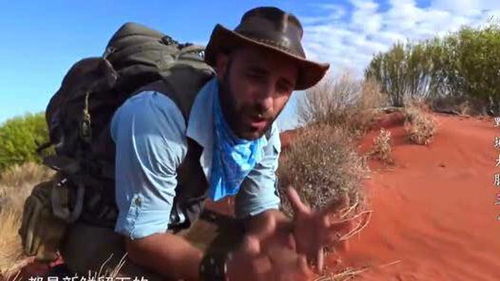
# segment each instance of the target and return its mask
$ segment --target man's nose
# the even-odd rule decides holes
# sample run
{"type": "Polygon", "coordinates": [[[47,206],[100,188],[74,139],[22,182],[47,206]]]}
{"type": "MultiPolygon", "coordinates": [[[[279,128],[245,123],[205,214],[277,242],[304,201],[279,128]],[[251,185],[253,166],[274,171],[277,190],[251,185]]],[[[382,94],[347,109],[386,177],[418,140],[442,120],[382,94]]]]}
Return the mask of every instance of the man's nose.
{"type": "Polygon", "coordinates": [[[273,87],[269,86],[265,87],[262,87],[258,95],[254,98],[256,98],[256,102],[259,106],[259,111],[263,113],[267,113],[272,111],[274,99],[273,101],[273,87]]]}
{"type": "Polygon", "coordinates": [[[258,94],[255,97],[256,101],[259,105],[260,108],[259,108],[261,112],[265,112],[272,111],[273,105],[273,101],[274,88],[272,84],[273,83],[266,83],[260,87],[258,94]]]}

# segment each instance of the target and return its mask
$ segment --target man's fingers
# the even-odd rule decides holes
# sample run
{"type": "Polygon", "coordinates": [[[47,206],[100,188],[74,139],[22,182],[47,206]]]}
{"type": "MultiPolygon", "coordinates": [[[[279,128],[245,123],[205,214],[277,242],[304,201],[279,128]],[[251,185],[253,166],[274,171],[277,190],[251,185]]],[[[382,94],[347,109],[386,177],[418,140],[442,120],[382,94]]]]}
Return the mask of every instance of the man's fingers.
{"type": "Polygon", "coordinates": [[[324,262],[324,252],[323,248],[320,248],[318,251],[316,260],[317,266],[318,271],[321,272],[323,270],[324,262]]]}
{"type": "Polygon", "coordinates": [[[261,251],[261,244],[259,239],[251,235],[248,235],[244,237],[241,248],[242,251],[250,256],[255,256],[253,257],[260,255],[261,251]]]}
{"type": "Polygon", "coordinates": [[[300,271],[301,272],[309,277],[312,275],[311,269],[310,268],[307,262],[307,258],[304,256],[302,255],[298,257],[297,262],[297,267],[300,271]]]}
{"type": "Polygon", "coordinates": [[[301,201],[300,197],[295,189],[291,186],[289,186],[286,191],[287,197],[295,213],[300,213],[309,212],[309,208],[301,201]]]}
{"type": "Polygon", "coordinates": [[[294,237],[292,233],[291,233],[287,235],[287,244],[286,244],[288,248],[295,251],[296,249],[296,242],[294,237]]]}

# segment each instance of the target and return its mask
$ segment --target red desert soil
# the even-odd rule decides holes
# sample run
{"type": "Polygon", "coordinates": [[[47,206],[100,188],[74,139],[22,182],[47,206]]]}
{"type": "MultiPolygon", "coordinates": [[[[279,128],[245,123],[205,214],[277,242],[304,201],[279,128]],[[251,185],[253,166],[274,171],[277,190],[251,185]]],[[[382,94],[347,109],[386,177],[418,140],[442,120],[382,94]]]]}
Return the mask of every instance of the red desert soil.
{"type": "MultiPolygon", "coordinates": [[[[370,266],[370,269],[360,276],[359,280],[423,280],[456,281],[467,280],[496,281],[500,280],[500,222],[497,218],[500,214],[500,205],[495,206],[496,194],[500,192],[500,187],[494,187],[494,173],[500,172],[500,167],[495,167],[500,150],[494,148],[494,136],[500,136],[500,128],[495,128],[492,119],[477,119],[435,114],[438,124],[438,133],[429,146],[411,145],[406,138],[401,117],[396,113],[385,117],[380,125],[390,130],[392,134],[395,165],[385,167],[374,160],[369,164],[372,169],[371,179],[366,181],[367,190],[370,197],[371,207],[374,212],[370,224],[356,237],[351,240],[347,252],[343,254],[343,262],[354,267],[370,266]]],[[[372,141],[379,131],[375,129],[361,141],[360,152],[366,152],[372,145],[372,141]]]]}

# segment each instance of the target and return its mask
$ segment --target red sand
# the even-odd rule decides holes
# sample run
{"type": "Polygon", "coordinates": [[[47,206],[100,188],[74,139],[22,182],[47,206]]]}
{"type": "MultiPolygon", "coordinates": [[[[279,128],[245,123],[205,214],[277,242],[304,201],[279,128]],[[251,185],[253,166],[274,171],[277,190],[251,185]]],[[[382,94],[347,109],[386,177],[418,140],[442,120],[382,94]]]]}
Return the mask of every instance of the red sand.
{"type": "MultiPolygon", "coordinates": [[[[500,128],[495,128],[492,119],[483,120],[443,115],[435,115],[438,123],[438,134],[429,146],[412,145],[407,141],[401,120],[397,115],[392,114],[381,124],[392,132],[395,165],[386,167],[374,161],[370,163],[372,170],[372,177],[366,183],[371,202],[371,207],[374,212],[370,223],[366,229],[350,241],[348,250],[343,257],[344,262],[356,267],[370,266],[369,270],[361,275],[359,280],[448,280],[452,281],[471,280],[500,281],[500,220],[496,220],[500,213],[500,205],[495,206],[496,194],[500,192],[500,187],[495,187],[493,182],[494,172],[500,172],[500,167],[495,167],[500,150],[496,150],[493,145],[496,134],[500,137],[500,128]]],[[[367,135],[360,146],[360,151],[366,151],[371,147],[373,138],[378,134],[377,130],[367,135]]]]}

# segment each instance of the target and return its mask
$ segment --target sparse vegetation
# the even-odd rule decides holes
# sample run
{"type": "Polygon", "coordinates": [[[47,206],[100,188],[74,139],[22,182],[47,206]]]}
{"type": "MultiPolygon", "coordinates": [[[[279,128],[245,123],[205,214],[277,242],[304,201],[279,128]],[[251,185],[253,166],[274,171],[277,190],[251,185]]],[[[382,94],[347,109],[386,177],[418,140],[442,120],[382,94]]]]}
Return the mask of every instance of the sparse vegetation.
{"type": "Polygon", "coordinates": [[[437,124],[434,118],[429,114],[429,110],[422,104],[417,104],[413,103],[405,108],[404,112],[405,118],[405,129],[408,135],[410,141],[416,144],[422,145],[426,145],[431,142],[433,137],[437,131],[437,124]]]}
{"type": "MultiPolygon", "coordinates": [[[[388,95],[392,105],[400,107],[405,105],[406,99],[422,98],[430,101],[447,99],[446,107],[454,107],[463,106],[466,100],[473,105],[469,108],[473,114],[482,114],[486,113],[496,115],[500,114],[500,90],[498,83],[500,75],[500,24],[493,22],[479,28],[463,27],[460,31],[445,36],[419,42],[396,43],[388,52],[376,54],[365,72],[365,77],[377,80],[381,84],[382,92],[388,95]],[[457,104],[449,104],[454,100],[457,104]]],[[[439,101],[433,107],[438,110],[439,101]]],[[[460,107],[452,110],[460,111],[460,107]]]]}
{"type": "Polygon", "coordinates": [[[301,104],[299,106],[298,113],[299,119],[302,124],[325,124],[346,131],[354,137],[360,137],[370,128],[377,108],[386,105],[386,97],[380,92],[378,84],[373,80],[356,80],[350,73],[346,72],[335,78],[326,78],[319,84],[311,89],[305,94],[301,104]]]}
{"type": "Polygon", "coordinates": [[[18,268],[25,257],[22,253],[21,241],[18,232],[21,223],[21,219],[24,202],[35,185],[51,176],[52,172],[47,168],[34,163],[26,163],[21,165],[15,165],[9,168],[0,174],[0,225],[3,229],[0,233],[0,268],[0,276],[14,273],[18,268]]]}
{"type": "MultiPolygon", "coordinates": [[[[313,208],[321,208],[333,202],[345,204],[345,208],[338,210],[335,215],[345,220],[351,221],[354,226],[353,230],[340,237],[338,242],[346,241],[364,229],[369,222],[371,213],[368,209],[368,203],[361,183],[369,174],[366,158],[361,156],[357,153],[355,144],[359,138],[371,128],[380,107],[386,106],[386,98],[379,90],[378,84],[372,80],[363,81],[354,79],[349,73],[344,73],[336,78],[326,79],[321,83],[307,92],[299,109],[299,117],[305,127],[296,131],[295,136],[288,149],[282,153],[278,170],[281,194],[289,184],[296,188],[303,201],[313,208]]],[[[292,211],[289,203],[283,195],[282,208],[284,212],[290,216],[292,211]]],[[[330,248],[329,251],[335,251],[335,248],[330,248]]]]}
{"type": "Polygon", "coordinates": [[[8,273],[12,274],[15,269],[17,264],[23,259],[21,241],[18,235],[17,235],[20,224],[21,214],[19,210],[7,209],[2,208],[0,212],[0,225],[2,226],[2,230],[0,236],[0,280],[2,279],[1,277],[8,275],[8,273]]]}
{"type": "Polygon", "coordinates": [[[374,157],[384,162],[384,163],[391,164],[393,163],[392,153],[391,140],[391,132],[386,130],[383,128],[381,128],[378,135],[377,136],[374,140],[373,148],[370,152],[370,156],[374,157]]]}
{"type": "MultiPolygon", "coordinates": [[[[327,124],[314,124],[301,129],[289,148],[281,154],[278,172],[282,196],[282,210],[290,217],[293,213],[290,204],[284,195],[284,189],[290,185],[296,188],[303,201],[313,208],[321,208],[332,202],[346,202],[345,208],[338,211],[337,216],[344,220],[350,220],[354,226],[353,230],[340,237],[338,242],[342,243],[354,236],[364,229],[370,220],[371,213],[368,209],[368,202],[361,184],[362,180],[368,176],[369,170],[365,158],[359,156],[355,149],[352,135],[344,129],[327,124]]],[[[334,268],[328,271],[314,280],[348,280],[364,271],[342,267],[340,263],[334,268]]],[[[328,252],[335,252],[337,248],[328,248],[328,252]]]]}

